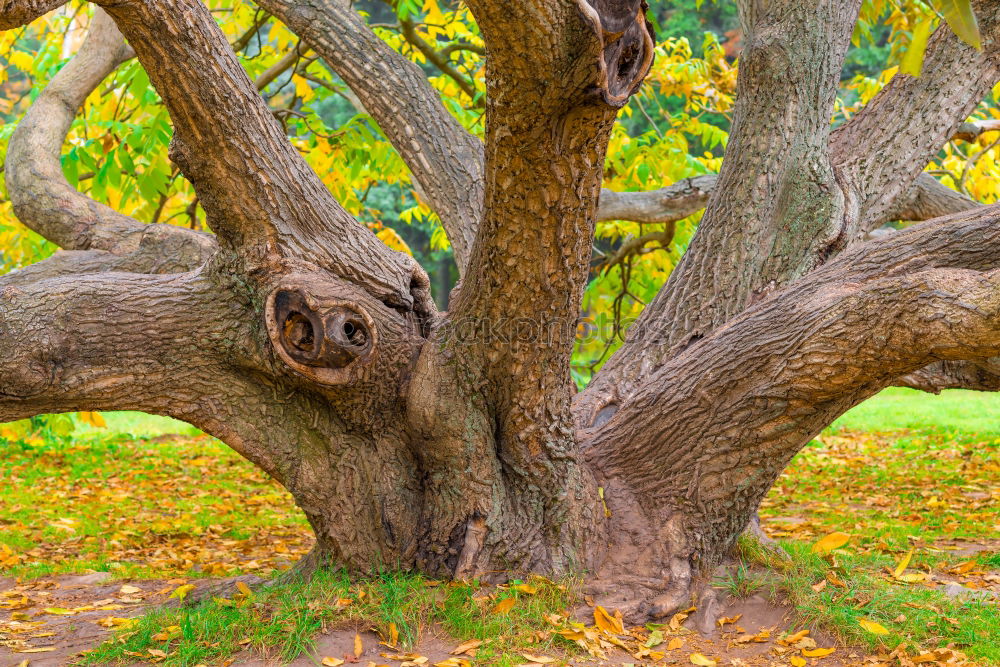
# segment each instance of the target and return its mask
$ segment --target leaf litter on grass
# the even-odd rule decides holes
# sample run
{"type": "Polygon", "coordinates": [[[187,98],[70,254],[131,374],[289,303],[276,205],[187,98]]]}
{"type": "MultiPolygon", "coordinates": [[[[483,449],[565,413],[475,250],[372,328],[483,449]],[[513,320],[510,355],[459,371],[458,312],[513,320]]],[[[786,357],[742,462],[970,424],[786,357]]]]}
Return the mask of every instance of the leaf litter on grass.
{"type": "MultiPolygon", "coordinates": [[[[627,662],[690,664],[825,664],[965,664],[961,642],[943,641],[957,634],[948,609],[932,601],[907,599],[892,613],[866,598],[874,583],[859,584],[863,572],[888,590],[938,590],[954,582],[969,590],[995,590],[1000,559],[992,550],[1000,517],[996,442],[963,441],[936,434],[864,434],[845,432],[825,435],[796,458],[763,505],[764,528],[776,537],[796,540],[804,552],[792,554],[811,578],[807,587],[816,599],[801,605],[807,618],[816,602],[838,612],[847,604],[852,613],[835,619],[854,630],[845,634],[871,651],[821,645],[792,627],[749,628],[744,619],[724,617],[715,641],[688,630],[684,613],[661,624],[627,628],[613,610],[595,610],[594,624],[574,622],[566,608],[538,614],[536,627],[528,627],[526,601],[544,585],[534,581],[470,591],[462,604],[476,606],[494,637],[472,638],[471,626],[459,624],[449,630],[456,638],[482,642],[468,653],[446,657],[434,665],[521,664],[555,664],[617,655],[627,662]],[[945,627],[916,638],[901,638],[903,613],[931,615],[945,627]],[[761,657],[740,657],[732,651],[757,646],[761,657]],[[869,632],[860,619],[886,628],[887,635],[869,632]]],[[[188,437],[151,440],[103,440],[49,448],[0,443],[0,471],[16,483],[0,490],[0,521],[9,529],[0,536],[0,566],[10,574],[31,576],[93,569],[172,578],[162,588],[163,598],[204,576],[253,572],[267,575],[287,567],[312,544],[308,527],[286,492],[224,446],[208,438],[188,437]]],[[[60,618],[83,618],[100,599],[54,607],[39,595],[34,609],[64,609],[68,615],[15,616],[26,579],[0,597],[12,616],[0,626],[3,642],[30,640],[21,648],[46,650],[46,625],[60,618]]],[[[198,622],[192,615],[185,626],[175,615],[157,624],[131,618],[122,611],[107,608],[93,626],[127,635],[148,625],[151,644],[141,654],[146,661],[173,663],[187,640],[176,629],[198,622]]],[[[234,625],[249,608],[263,613],[259,597],[235,587],[227,604],[234,625]]],[[[331,602],[331,622],[364,605],[355,594],[331,602]]],[[[402,644],[397,620],[381,624],[381,640],[394,648],[402,644]]],[[[267,636],[233,638],[232,651],[254,646],[266,651],[267,636]]],[[[325,604],[306,597],[300,601],[304,615],[317,614],[325,604]]],[[[111,606],[129,598],[123,585],[111,606]]],[[[359,660],[351,650],[334,660],[359,660]]],[[[418,653],[399,651],[385,655],[420,657],[418,653]]]]}

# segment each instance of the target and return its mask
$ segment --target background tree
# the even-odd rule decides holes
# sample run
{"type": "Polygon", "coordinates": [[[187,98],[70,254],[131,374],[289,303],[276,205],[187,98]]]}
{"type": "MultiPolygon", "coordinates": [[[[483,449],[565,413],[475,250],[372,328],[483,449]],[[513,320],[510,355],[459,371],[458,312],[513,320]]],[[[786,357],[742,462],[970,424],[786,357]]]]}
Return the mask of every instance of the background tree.
{"type": "MultiPolygon", "coordinates": [[[[397,2],[383,28],[337,0],[259,0],[260,13],[241,5],[215,9],[251,12],[239,33],[226,35],[200,0],[131,0],[100,5],[76,54],[37,95],[6,146],[7,193],[19,221],[65,251],[0,278],[0,330],[8,352],[0,363],[0,420],[72,410],[136,409],[181,418],[218,437],[288,487],[317,533],[317,546],[302,570],[326,561],[361,571],[387,563],[456,578],[507,569],[551,573],[582,570],[621,607],[659,617],[685,603],[699,574],[724,555],[790,457],[840,413],[889,384],[989,387],[998,347],[997,212],[921,173],[933,158],[954,169],[952,138],[978,141],[992,125],[965,121],[1000,77],[995,3],[975,4],[979,26],[954,2],[924,48],[935,14],[919,5],[900,60],[908,73],[856,85],[854,99],[837,99],[849,45],[880,10],[851,1],[737,3],[742,33],[739,74],[711,38],[696,57],[682,40],[657,45],[642,2],[467,2],[467,9],[397,2]],[[605,366],[578,395],[570,373],[584,291],[591,279],[595,235],[616,240],[598,260],[606,268],[630,265],[651,242],[682,258],[645,267],[642,278],[658,292],[605,366]],[[363,181],[404,180],[404,164],[422,209],[436,213],[462,278],[445,314],[431,300],[429,278],[393,229],[350,216],[367,208],[363,181]],[[634,106],[657,138],[644,141],[613,121],[651,68],[662,98],[690,86],[685,108],[634,106]],[[310,112],[337,94],[359,112],[341,134],[327,133],[310,112]],[[864,240],[887,221],[933,218],[910,229],[864,240]],[[282,56],[268,66],[246,54],[263,48],[271,16],[266,44],[282,56]],[[682,151],[688,168],[659,173],[668,155],[682,151]],[[104,104],[98,130],[74,118],[104,104]],[[623,219],[654,235],[611,232],[623,219]],[[618,179],[644,192],[600,191],[618,179]],[[60,146],[75,131],[70,158],[62,169],[60,146]],[[690,136],[697,136],[703,155],[691,158],[690,136]],[[673,134],[656,125],[668,116],[673,134]]],[[[21,26],[64,4],[59,0],[10,0],[0,5],[0,25],[22,41],[21,26]]],[[[963,153],[962,189],[993,147],[963,153]]],[[[632,276],[620,271],[617,301],[634,298],[632,276]]],[[[910,27],[910,13],[891,17],[893,31],[910,27]]],[[[324,123],[347,110],[331,104],[324,123]]]]}

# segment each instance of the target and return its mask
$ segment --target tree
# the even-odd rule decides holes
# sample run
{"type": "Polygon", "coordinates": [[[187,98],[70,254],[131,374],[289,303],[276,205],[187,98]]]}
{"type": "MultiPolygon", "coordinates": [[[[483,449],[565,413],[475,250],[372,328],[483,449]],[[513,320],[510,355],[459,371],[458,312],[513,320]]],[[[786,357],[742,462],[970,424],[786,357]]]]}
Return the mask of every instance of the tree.
{"type": "MultiPolygon", "coordinates": [[[[988,129],[962,123],[1000,77],[1000,4],[977,1],[980,49],[941,25],[928,43],[920,77],[900,73],[850,120],[832,132],[830,118],[860,0],[739,0],[743,40],[731,134],[719,176],[653,193],[601,193],[605,154],[615,116],[649,71],[655,45],[642,0],[467,0],[487,46],[485,141],[472,136],[446,111],[422,71],[392,49],[345,3],[334,0],[259,0],[335,70],[393,143],[447,232],[462,276],[447,313],[436,311],[425,271],[408,255],[392,250],[346,213],[288,140],[201,0],[102,0],[85,42],[34,103],[11,138],[5,165],[8,191],[20,220],[65,251],[0,279],[0,421],[59,411],[133,409],[176,417],[214,434],[288,488],[314,528],[318,544],[299,570],[327,563],[365,572],[387,564],[456,579],[499,571],[588,572],[590,588],[633,615],[662,616],[687,603],[693,588],[734,542],[791,456],[839,414],[889,384],[994,387],[991,357],[1000,354],[1000,212],[949,190],[920,172],[952,135],[988,129]],[[68,184],[58,164],[61,144],[80,102],[134,50],[174,123],[170,157],[192,184],[213,233],[134,220],[86,197],[68,184]],[[608,363],[579,394],[571,381],[570,362],[598,218],[668,219],[705,206],[705,214],[683,259],[608,363]],[[868,241],[866,234],[888,220],[931,218],[924,223],[868,241]]],[[[0,1],[0,30],[22,26],[65,0],[0,1]]]]}

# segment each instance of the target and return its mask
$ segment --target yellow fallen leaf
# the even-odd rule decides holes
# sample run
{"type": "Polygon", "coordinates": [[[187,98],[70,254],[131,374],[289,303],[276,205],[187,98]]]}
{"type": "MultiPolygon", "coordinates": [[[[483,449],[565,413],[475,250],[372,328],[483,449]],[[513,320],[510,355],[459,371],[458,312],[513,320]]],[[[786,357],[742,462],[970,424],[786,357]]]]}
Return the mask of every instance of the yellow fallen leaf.
{"type": "Polygon", "coordinates": [[[824,537],[814,544],[811,550],[814,553],[827,553],[843,546],[849,542],[851,535],[841,532],[834,532],[824,537]]]}
{"type": "Polygon", "coordinates": [[[455,657],[452,657],[440,662],[434,663],[434,667],[471,667],[471,662],[467,660],[455,657]]]}
{"type": "Polygon", "coordinates": [[[716,661],[707,657],[700,653],[692,653],[689,657],[690,662],[701,667],[716,667],[717,663],[716,661]]]}
{"type": "Polygon", "coordinates": [[[43,609],[44,613],[55,615],[73,615],[79,612],[74,610],[63,608],[53,607],[43,609]]]}
{"type": "Polygon", "coordinates": [[[516,602],[516,598],[510,597],[498,602],[492,609],[492,614],[505,615],[509,613],[516,602]]]}
{"type": "Polygon", "coordinates": [[[721,627],[727,624],[734,624],[740,620],[743,614],[738,614],[732,617],[720,617],[717,621],[718,625],[721,627]]]}
{"type": "Polygon", "coordinates": [[[810,631],[805,629],[777,640],[778,645],[790,646],[808,636],[810,631]]]}
{"type": "Polygon", "coordinates": [[[792,655],[789,660],[791,664],[795,667],[805,667],[807,661],[801,657],[792,655]]]}
{"type": "Polygon", "coordinates": [[[20,653],[38,653],[54,651],[57,647],[51,646],[53,647],[41,647],[25,648],[19,649],[15,648],[14,651],[20,653]]]}
{"type": "Polygon", "coordinates": [[[859,619],[859,625],[867,631],[873,634],[882,635],[888,635],[890,631],[880,624],[876,622],[866,619],[859,619]]]}
{"type": "Polygon", "coordinates": [[[322,665],[326,667],[338,667],[346,662],[344,660],[331,657],[324,657],[321,662],[322,665]]]}
{"type": "Polygon", "coordinates": [[[932,662],[938,660],[934,653],[924,653],[909,659],[912,662],[917,664],[927,662],[932,662]]]}
{"type": "Polygon", "coordinates": [[[124,618],[109,616],[96,621],[96,624],[106,628],[123,627],[129,627],[139,622],[137,619],[124,618]]]}
{"type": "Polygon", "coordinates": [[[180,586],[171,593],[169,597],[172,598],[176,598],[182,601],[186,598],[186,596],[196,587],[192,584],[186,584],[180,586]]]}
{"type": "Polygon", "coordinates": [[[461,655],[477,648],[482,645],[483,641],[481,640],[475,639],[464,642],[449,652],[453,655],[461,655]]]}
{"type": "Polygon", "coordinates": [[[241,593],[245,596],[249,597],[253,595],[253,593],[249,586],[243,581],[239,581],[236,583],[236,587],[240,593],[241,593]]]}
{"type": "Polygon", "coordinates": [[[923,581],[927,579],[927,574],[920,572],[916,572],[912,573],[903,573],[896,577],[897,580],[907,583],[915,583],[923,581]]]}
{"type": "Polygon", "coordinates": [[[525,594],[532,595],[537,593],[537,588],[529,584],[516,584],[511,587],[512,589],[525,594]]]}
{"type": "Polygon", "coordinates": [[[675,650],[680,648],[684,645],[684,640],[680,638],[673,638],[668,642],[667,646],[667,650],[675,650]]]}
{"type": "Polygon", "coordinates": [[[548,664],[556,662],[558,659],[546,656],[538,656],[526,653],[522,653],[521,655],[530,662],[541,664],[548,664]]]}
{"type": "Polygon", "coordinates": [[[802,649],[802,655],[806,657],[816,658],[820,658],[825,657],[834,653],[836,649],[834,648],[819,648],[811,650],[802,649]]]}
{"type": "Polygon", "coordinates": [[[399,638],[398,626],[394,623],[389,623],[389,631],[390,636],[389,638],[390,644],[393,648],[398,644],[399,638]]]}
{"type": "Polygon", "coordinates": [[[595,625],[603,631],[614,634],[624,634],[624,629],[622,620],[619,613],[612,617],[602,606],[599,605],[594,607],[594,613],[595,625]]]}
{"type": "Polygon", "coordinates": [[[893,577],[898,579],[908,567],[914,553],[914,549],[912,549],[905,554],[897,565],[893,572],[893,577]]]}
{"type": "Polygon", "coordinates": [[[356,633],[354,640],[354,650],[353,648],[354,656],[357,658],[361,656],[363,652],[362,640],[359,633],[356,633]]]}
{"type": "Polygon", "coordinates": [[[141,588],[131,585],[126,584],[121,587],[119,592],[125,595],[131,595],[136,593],[141,592],[141,588]]]}
{"type": "Polygon", "coordinates": [[[166,658],[167,654],[163,650],[157,649],[147,649],[147,652],[151,655],[155,657],[162,658],[166,658]]]}

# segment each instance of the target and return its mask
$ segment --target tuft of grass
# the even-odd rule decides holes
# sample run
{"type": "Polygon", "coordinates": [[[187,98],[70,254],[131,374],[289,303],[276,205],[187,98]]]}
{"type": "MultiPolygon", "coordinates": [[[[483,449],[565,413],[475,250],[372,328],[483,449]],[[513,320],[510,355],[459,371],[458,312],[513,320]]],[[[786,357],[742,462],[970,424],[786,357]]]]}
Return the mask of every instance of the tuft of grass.
{"type": "Polygon", "coordinates": [[[83,657],[83,665],[125,664],[151,657],[150,650],[164,652],[163,665],[189,665],[222,660],[248,648],[268,658],[289,662],[313,647],[313,636],[334,628],[372,628],[387,642],[397,633],[401,651],[414,645],[422,629],[437,624],[458,642],[477,638],[484,642],[477,652],[477,664],[491,664],[505,667],[524,661],[516,655],[524,651],[567,650],[565,642],[553,648],[554,637],[539,641],[536,633],[544,624],[544,615],[561,613],[573,603],[575,582],[556,583],[535,576],[530,583],[531,594],[507,586],[489,589],[474,582],[437,582],[412,573],[386,572],[372,578],[354,582],[341,570],[320,570],[307,580],[297,579],[272,583],[248,596],[236,593],[232,599],[215,598],[189,607],[153,610],[83,657]],[[512,597],[517,600],[506,615],[492,612],[498,601],[512,597]]]}
{"type": "Polygon", "coordinates": [[[738,566],[728,572],[726,577],[717,578],[713,583],[713,587],[725,590],[731,596],[740,599],[745,599],[751,597],[766,585],[766,581],[749,570],[744,562],[740,562],[738,566]]]}

